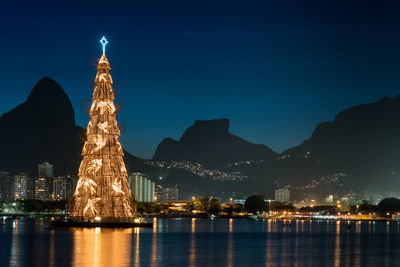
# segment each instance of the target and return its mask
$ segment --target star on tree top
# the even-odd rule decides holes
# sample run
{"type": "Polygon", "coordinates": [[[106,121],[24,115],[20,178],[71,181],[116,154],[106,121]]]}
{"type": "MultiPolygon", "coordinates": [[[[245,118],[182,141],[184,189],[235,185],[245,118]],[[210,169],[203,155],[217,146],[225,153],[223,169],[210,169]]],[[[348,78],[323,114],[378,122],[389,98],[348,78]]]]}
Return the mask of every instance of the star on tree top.
{"type": "Polygon", "coordinates": [[[102,43],[103,53],[105,53],[105,48],[108,43],[107,39],[103,36],[101,40],[100,41],[101,45],[102,43]]]}

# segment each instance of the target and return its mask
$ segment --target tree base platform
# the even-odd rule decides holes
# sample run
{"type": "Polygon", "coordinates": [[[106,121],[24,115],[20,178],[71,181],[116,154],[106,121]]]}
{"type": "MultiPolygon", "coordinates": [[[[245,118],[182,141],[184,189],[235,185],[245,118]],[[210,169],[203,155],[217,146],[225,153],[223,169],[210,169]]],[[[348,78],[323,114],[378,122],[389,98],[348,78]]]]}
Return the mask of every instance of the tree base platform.
{"type": "Polygon", "coordinates": [[[144,227],[148,228],[152,228],[154,223],[150,222],[85,222],[69,221],[53,220],[55,221],[51,221],[51,227],[54,228],[70,228],[74,227],[81,228],[94,228],[98,227],[105,228],[132,228],[139,227],[144,228],[144,227]]]}

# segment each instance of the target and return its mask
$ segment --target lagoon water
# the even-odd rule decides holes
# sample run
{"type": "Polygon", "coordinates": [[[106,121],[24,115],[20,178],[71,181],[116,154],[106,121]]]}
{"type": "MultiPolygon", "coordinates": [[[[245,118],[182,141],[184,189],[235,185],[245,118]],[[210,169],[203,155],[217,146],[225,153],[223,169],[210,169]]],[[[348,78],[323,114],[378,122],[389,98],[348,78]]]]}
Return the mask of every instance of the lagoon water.
{"type": "Polygon", "coordinates": [[[48,219],[24,219],[6,219],[6,225],[0,227],[0,266],[75,266],[79,267],[96,266],[104,267],[121,266],[188,266],[192,267],[205,266],[377,266],[400,266],[400,223],[375,222],[350,223],[351,227],[347,227],[347,222],[321,221],[292,221],[288,227],[277,221],[270,221],[179,219],[154,219],[154,228],[142,229],[137,228],[131,229],[59,229],[53,230],[46,227],[50,224],[48,219]]]}

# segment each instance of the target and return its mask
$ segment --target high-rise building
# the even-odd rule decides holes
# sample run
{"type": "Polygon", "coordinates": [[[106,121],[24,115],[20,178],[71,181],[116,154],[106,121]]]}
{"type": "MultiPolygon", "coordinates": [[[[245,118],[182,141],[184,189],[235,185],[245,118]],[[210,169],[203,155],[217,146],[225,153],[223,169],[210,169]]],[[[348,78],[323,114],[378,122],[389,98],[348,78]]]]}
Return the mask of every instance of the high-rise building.
{"type": "Polygon", "coordinates": [[[179,200],[179,190],[177,186],[173,187],[166,187],[161,185],[157,185],[156,190],[156,197],[157,201],[162,201],[179,200]]]}
{"type": "Polygon", "coordinates": [[[38,176],[35,180],[35,192],[34,197],[35,199],[44,201],[48,201],[53,199],[52,195],[53,191],[53,178],[54,180],[53,171],[53,165],[46,161],[38,165],[38,176]]]}
{"type": "Polygon", "coordinates": [[[153,202],[155,199],[155,183],[150,180],[145,174],[139,173],[134,173],[128,176],[128,183],[130,186],[133,198],[138,202],[153,202]]]}
{"type": "Polygon", "coordinates": [[[3,171],[1,171],[0,174],[0,188],[1,200],[7,202],[7,201],[11,201],[13,200],[13,196],[11,192],[13,179],[12,178],[9,172],[3,171]]]}
{"type": "Polygon", "coordinates": [[[54,178],[53,177],[53,165],[50,164],[50,163],[46,161],[38,165],[38,177],[54,178]]]}
{"type": "Polygon", "coordinates": [[[29,199],[30,196],[29,191],[29,178],[26,173],[19,173],[21,174],[14,175],[13,184],[12,182],[11,191],[12,196],[13,194],[13,199],[18,200],[29,199]]]}
{"type": "Polygon", "coordinates": [[[63,176],[55,177],[53,180],[52,199],[57,201],[61,201],[66,200],[73,195],[76,182],[76,179],[68,175],[69,176],[63,176]]]}
{"type": "Polygon", "coordinates": [[[66,187],[66,193],[67,199],[73,196],[75,190],[76,184],[77,186],[78,177],[74,176],[67,175],[66,180],[67,178],[66,187]]]}
{"type": "Polygon", "coordinates": [[[30,199],[35,199],[35,178],[33,177],[29,177],[27,183],[27,192],[26,199],[32,200],[30,199]]]}
{"type": "Polygon", "coordinates": [[[67,190],[66,192],[67,186],[67,178],[65,177],[55,177],[53,181],[53,185],[52,196],[53,200],[59,201],[62,200],[66,200],[67,198],[67,190]]]}
{"type": "Polygon", "coordinates": [[[51,197],[51,193],[50,178],[42,177],[37,177],[35,181],[35,199],[37,200],[48,201],[52,199],[51,197]]]}
{"type": "Polygon", "coordinates": [[[279,202],[285,203],[289,203],[290,201],[290,192],[289,190],[285,188],[283,188],[275,190],[275,200],[279,202]]]}

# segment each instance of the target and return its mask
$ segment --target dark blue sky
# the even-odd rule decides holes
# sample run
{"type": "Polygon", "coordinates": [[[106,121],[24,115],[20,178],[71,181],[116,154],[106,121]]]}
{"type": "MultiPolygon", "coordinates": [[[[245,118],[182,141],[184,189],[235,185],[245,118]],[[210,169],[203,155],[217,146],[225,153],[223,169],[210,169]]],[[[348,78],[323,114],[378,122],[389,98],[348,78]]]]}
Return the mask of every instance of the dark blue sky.
{"type": "Polygon", "coordinates": [[[24,101],[35,84],[43,76],[47,75],[59,82],[71,99],[75,109],[77,123],[85,128],[89,118],[79,106],[84,99],[91,97],[90,82],[96,71],[88,62],[89,55],[100,56],[101,48],[98,42],[102,34],[102,17],[104,16],[104,33],[110,42],[107,51],[111,65],[114,82],[120,85],[119,95],[125,100],[124,109],[120,115],[120,121],[125,122],[128,129],[121,138],[124,146],[134,155],[151,157],[158,143],[165,137],[179,138],[183,131],[197,119],[230,118],[231,132],[255,143],[263,143],[277,151],[281,151],[299,143],[310,136],[318,122],[332,120],[339,111],[357,104],[373,102],[384,96],[392,97],[400,94],[400,8],[379,2],[353,1],[169,1],[128,1],[124,4],[117,1],[52,1],[48,3],[37,1],[3,1],[0,10],[0,44],[1,54],[0,77],[0,113],[4,113],[24,101]]]}

